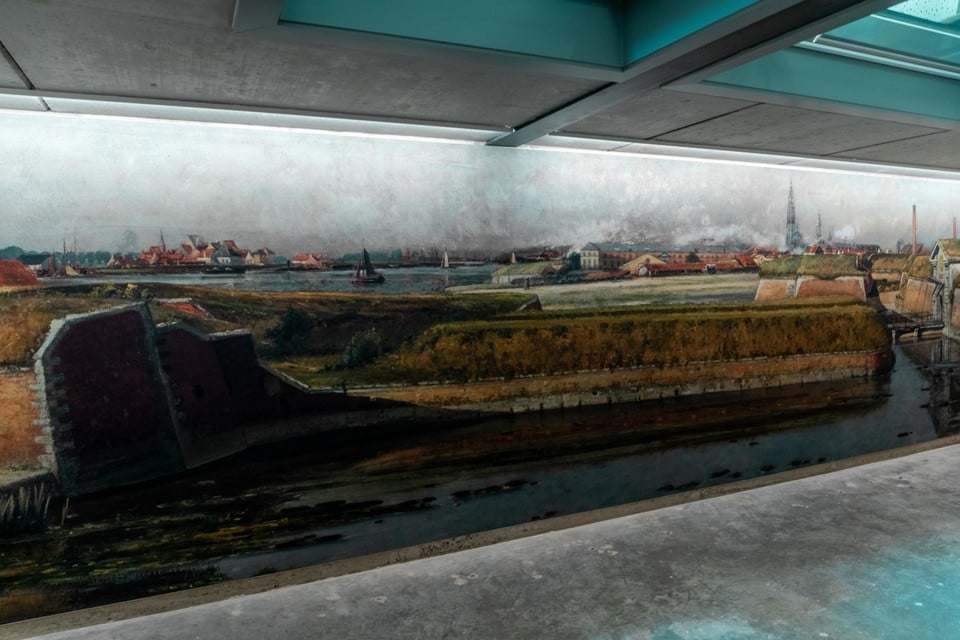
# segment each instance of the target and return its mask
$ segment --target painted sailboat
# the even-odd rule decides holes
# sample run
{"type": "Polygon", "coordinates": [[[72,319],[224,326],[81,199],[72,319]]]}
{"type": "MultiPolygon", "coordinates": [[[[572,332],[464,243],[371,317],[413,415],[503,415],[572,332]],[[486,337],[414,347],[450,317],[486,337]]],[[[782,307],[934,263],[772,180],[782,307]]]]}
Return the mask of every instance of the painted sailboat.
{"type": "Polygon", "coordinates": [[[450,263],[447,251],[444,250],[441,264],[441,268],[445,269],[449,269],[454,268],[450,263]]]}
{"type": "Polygon", "coordinates": [[[352,280],[353,284],[365,285],[368,284],[382,284],[385,280],[383,275],[374,269],[367,250],[363,248],[361,257],[359,261],[354,275],[352,280]]]}

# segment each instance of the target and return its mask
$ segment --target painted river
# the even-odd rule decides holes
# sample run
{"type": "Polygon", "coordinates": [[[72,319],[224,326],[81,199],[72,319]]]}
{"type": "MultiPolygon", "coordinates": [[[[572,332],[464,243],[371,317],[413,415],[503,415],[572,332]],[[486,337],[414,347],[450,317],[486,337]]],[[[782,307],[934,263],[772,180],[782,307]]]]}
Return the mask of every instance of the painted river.
{"type": "Polygon", "coordinates": [[[448,287],[489,283],[492,271],[502,265],[487,264],[444,269],[437,267],[419,267],[388,269],[381,270],[385,275],[385,283],[373,286],[360,286],[352,284],[353,270],[297,271],[249,270],[243,274],[231,275],[214,275],[190,272],[173,275],[161,273],[145,274],[126,272],[107,276],[48,279],[44,281],[45,286],[99,285],[107,282],[130,283],[146,286],[155,282],[184,285],[204,286],[243,291],[309,291],[399,293],[428,293],[442,291],[448,287]]]}

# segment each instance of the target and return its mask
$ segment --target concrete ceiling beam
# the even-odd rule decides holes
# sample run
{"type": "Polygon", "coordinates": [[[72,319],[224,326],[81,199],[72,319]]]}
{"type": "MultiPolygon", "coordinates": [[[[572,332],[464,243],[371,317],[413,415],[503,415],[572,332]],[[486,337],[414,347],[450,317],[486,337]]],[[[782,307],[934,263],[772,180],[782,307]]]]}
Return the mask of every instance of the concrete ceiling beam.
{"type": "Polygon", "coordinates": [[[285,2],[284,0],[236,0],[231,27],[235,32],[240,32],[277,27],[285,2]]]}
{"type": "Polygon", "coordinates": [[[622,81],[611,84],[540,117],[488,142],[492,146],[519,146],[556,132],[627,99],[653,90],[705,70],[730,68],[895,4],[890,0],[802,0],[785,5],[783,1],[762,0],[649,55],[626,70],[622,81]]]}

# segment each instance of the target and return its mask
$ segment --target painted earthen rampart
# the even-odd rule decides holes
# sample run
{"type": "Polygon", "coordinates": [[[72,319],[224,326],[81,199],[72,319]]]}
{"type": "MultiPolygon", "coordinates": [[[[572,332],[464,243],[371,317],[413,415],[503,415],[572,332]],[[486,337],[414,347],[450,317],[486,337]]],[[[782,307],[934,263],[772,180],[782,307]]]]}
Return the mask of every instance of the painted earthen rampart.
{"type": "Polygon", "coordinates": [[[546,376],[532,376],[507,380],[404,386],[386,386],[352,391],[370,397],[386,399],[430,407],[491,412],[522,412],[614,403],[643,401],[719,392],[741,391],[870,376],[889,369],[892,363],[890,350],[828,354],[817,354],[720,362],[703,362],[665,367],[648,366],[614,370],[588,371],[546,376]]]}
{"type": "Polygon", "coordinates": [[[683,363],[523,377],[465,384],[426,384],[349,391],[314,391],[269,370],[258,362],[250,333],[244,331],[207,335],[179,325],[156,328],[145,303],[57,320],[37,356],[35,370],[4,380],[0,393],[18,388],[19,454],[55,474],[62,494],[77,495],[176,473],[257,445],[336,430],[405,422],[451,421],[496,412],[525,411],[765,387],[869,375],[889,367],[890,350],[852,353],[808,354],[780,358],[683,363]]]}

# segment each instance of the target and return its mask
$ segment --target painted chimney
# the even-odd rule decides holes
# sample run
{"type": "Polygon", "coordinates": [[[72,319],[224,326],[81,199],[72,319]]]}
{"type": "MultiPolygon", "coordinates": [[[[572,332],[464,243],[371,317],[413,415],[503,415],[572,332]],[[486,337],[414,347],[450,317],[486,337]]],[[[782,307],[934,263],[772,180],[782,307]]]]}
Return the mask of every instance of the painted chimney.
{"type": "Polygon", "coordinates": [[[912,242],[911,255],[916,255],[917,249],[917,226],[916,207],[917,206],[913,205],[912,224],[912,242]]]}

